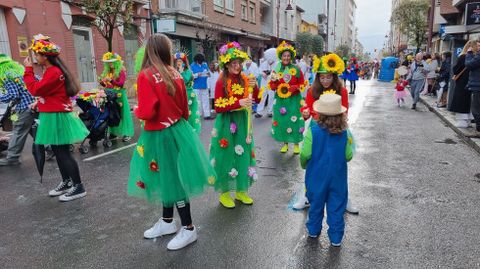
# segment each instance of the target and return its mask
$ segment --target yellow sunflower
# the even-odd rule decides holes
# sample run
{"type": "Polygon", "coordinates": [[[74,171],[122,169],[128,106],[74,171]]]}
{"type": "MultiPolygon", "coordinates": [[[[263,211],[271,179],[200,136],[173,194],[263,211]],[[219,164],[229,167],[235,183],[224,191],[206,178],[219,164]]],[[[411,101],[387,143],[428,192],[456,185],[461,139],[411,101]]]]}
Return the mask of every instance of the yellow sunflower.
{"type": "Polygon", "coordinates": [[[139,155],[139,156],[143,158],[144,156],[144,147],[140,145],[136,147],[137,151],[139,155]]]}
{"type": "Polygon", "coordinates": [[[239,84],[236,83],[231,86],[231,88],[232,92],[236,95],[243,95],[244,93],[244,88],[239,84]]]}
{"type": "Polygon", "coordinates": [[[281,83],[277,88],[277,93],[278,97],[285,99],[290,97],[291,96],[291,92],[289,91],[290,85],[287,83],[281,83]]]}
{"type": "Polygon", "coordinates": [[[215,100],[215,106],[221,108],[225,108],[228,104],[228,99],[224,98],[219,98],[215,100]]]}
{"type": "Polygon", "coordinates": [[[289,71],[290,75],[295,76],[296,76],[297,72],[296,68],[293,68],[289,69],[289,71]]]}
{"type": "Polygon", "coordinates": [[[344,62],[337,54],[332,53],[324,56],[321,59],[323,67],[325,68],[327,72],[332,73],[340,74],[343,73],[344,69],[345,69],[344,62]]]}
{"type": "Polygon", "coordinates": [[[336,91],[332,89],[330,89],[325,91],[321,94],[323,95],[328,94],[336,94],[336,91]]]}
{"type": "Polygon", "coordinates": [[[278,79],[284,78],[283,77],[283,72],[278,72],[277,75],[278,75],[278,79]]]}

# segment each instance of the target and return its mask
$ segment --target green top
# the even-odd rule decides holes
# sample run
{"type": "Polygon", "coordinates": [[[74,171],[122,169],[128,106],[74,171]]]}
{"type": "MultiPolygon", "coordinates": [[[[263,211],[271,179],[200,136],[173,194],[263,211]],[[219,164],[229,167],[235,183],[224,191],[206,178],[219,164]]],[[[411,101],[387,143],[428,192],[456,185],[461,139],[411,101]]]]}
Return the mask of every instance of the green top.
{"type": "Polygon", "coordinates": [[[187,89],[192,88],[193,86],[193,75],[190,69],[185,69],[181,74],[184,81],[187,89]]]}
{"type": "MultiPolygon", "coordinates": [[[[300,158],[301,168],[306,169],[307,164],[310,159],[311,159],[312,153],[312,132],[310,128],[309,128],[306,133],[304,138],[303,143],[302,149],[300,154],[300,158]]],[[[352,137],[350,132],[347,132],[348,138],[348,140],[345,152],[347,162],[351,160],[353,157],[353,137],[352,137]]]]}

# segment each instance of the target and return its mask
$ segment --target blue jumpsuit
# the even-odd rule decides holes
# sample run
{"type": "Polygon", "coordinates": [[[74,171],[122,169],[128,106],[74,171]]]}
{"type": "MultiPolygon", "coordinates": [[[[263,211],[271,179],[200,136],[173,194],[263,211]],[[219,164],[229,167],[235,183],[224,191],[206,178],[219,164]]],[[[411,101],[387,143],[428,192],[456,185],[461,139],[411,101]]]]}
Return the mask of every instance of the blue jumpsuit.
{"type": "Polygon", "coordinates": [[[344,233],[345,224],[343,216],[346,209],[348,197],[347,171],[347,158],[345,154],[348,140],[347,131],[345,131],[340,134],[331,134],[326,130],[316,124],[311,127],[312,135],[312,152],[311,159],[307,162],[305,181],[307,191],[306,195],[310,203],[308,219],[306,224],[309,234],[315,236],[320,235],[324,213],[325,205],[327,210],[328,235],[332,243],[341,243],[344,233]]]}

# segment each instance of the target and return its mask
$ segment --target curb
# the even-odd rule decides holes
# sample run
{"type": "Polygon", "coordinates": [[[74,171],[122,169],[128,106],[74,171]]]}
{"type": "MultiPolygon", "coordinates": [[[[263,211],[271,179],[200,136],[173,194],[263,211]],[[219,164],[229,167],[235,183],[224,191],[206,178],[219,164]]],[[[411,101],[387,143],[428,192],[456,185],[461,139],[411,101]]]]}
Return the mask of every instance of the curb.
{"type": "MultiPolygon", "coordinates": [[[[420,96],[420,100],[429,110],[435,114],[443,121],[454,131],[456,132],[465,143],[469,145],[480,154],[480,139],[476,139],[476,141],[471,138],[466,136],[466,132],[465,132],[460,128],[456,127],[454,122],[446,117],[445,115],[440,112],[438,108],[434,107],[428,97],[422,96],[420,96]]],[[[434,97],[430,99],[434,100],[434,97]]]]}

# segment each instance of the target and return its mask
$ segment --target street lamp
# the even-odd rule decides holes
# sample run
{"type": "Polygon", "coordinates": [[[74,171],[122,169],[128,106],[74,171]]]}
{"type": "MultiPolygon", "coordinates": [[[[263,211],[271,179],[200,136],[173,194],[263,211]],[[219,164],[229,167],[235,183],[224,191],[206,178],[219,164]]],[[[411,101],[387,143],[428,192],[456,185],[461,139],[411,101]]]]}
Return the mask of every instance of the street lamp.
{"type": "Polygon", "coordinates": [[[293,9],[292,4],[291,6],[290,0],[286,8],[286,11],[292,11],[293,9]]]}

